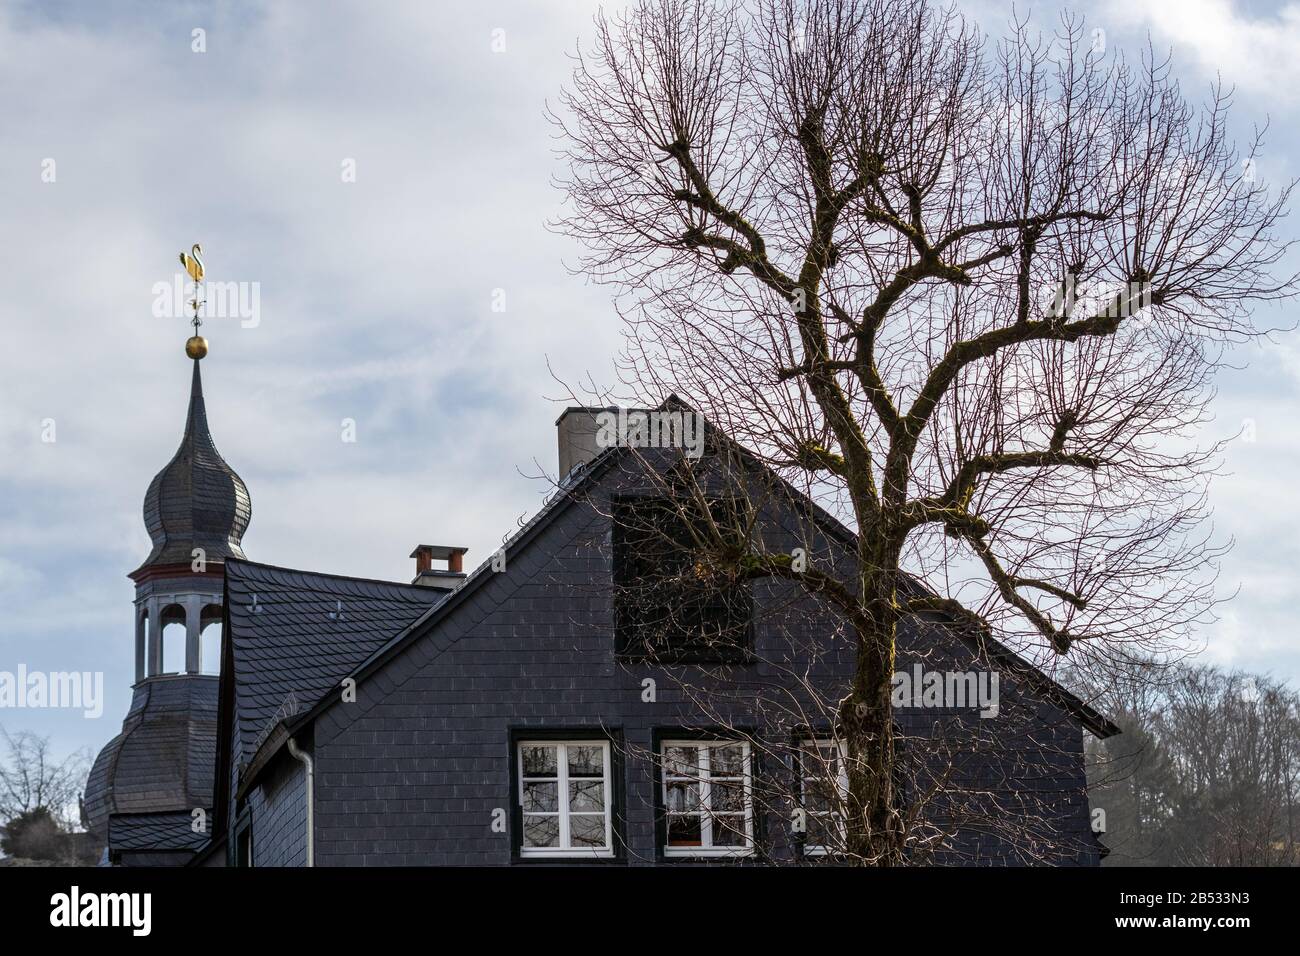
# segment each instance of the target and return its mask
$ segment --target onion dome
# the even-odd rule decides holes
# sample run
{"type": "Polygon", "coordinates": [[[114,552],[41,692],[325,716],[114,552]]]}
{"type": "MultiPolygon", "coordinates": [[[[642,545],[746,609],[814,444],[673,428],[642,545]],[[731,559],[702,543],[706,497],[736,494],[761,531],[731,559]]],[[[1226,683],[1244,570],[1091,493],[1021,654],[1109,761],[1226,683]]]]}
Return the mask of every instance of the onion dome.
{"type": "Polygon", "coordinates": [[[145,524],[154,545],[144,564],[130,575],[133,579],[152,567],[188,565],[194,560],[193,550],[202,548],[206,562],[221,562],[228,558],[245,558],[240,542],[251,517],[251,500],[245,483],[219,454],[209,431],[200,376],[200,362],[195,359],[189,408],[183,439],[173,458],[153,479],[145,496],[143,510],[145,524]]]}

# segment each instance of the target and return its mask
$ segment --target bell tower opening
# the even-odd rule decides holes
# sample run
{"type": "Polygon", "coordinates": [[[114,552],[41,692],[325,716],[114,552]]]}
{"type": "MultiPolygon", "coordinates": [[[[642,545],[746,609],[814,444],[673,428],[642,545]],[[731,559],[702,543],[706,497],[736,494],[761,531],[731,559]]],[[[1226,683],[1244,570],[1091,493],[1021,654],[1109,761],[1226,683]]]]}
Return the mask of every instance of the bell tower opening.
{"type": "Polygon", "coordinates": [[[219,675],[220,670],[223,635],[223,610],[221,604],[210,604],[203,607],[200,618],[200,673],[207,675],[219,675]]]}
{"type": "Polygon", "coordinates": [[[185,608],[177,604],[172,604],[163,608],[160,613],[161,657],[158,674],[177,674],[185,672],[185,655],[186,615],[185,608]]]}

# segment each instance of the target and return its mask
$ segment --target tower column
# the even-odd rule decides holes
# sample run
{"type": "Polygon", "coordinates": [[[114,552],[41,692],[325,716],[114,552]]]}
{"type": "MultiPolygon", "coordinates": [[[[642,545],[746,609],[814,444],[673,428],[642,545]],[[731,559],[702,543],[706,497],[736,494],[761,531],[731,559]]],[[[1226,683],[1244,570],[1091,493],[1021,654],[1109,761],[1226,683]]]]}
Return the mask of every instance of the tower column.
{"type": "Polygon", "coordinates": [[[201,669],[200,628],[202,596],[198,594],[191,594],[186,597],[186,634],[185,657],[185,674],[198,674],[201,669]]]}
{"type": "Polygon", "coordinates": [[[139,682],[145,677],[146,669],[146,658],[147,610],[135,604],[135,682],[139,682]]]}
{"type": "Polygon", "coordinates": [[[149,677],[162,673],[163,659],[162,630],[158,600],[154,597],[150,597],[148,601],[148,615],[149,619],[148,636],[148,652],[147,673],[149,677]]]}

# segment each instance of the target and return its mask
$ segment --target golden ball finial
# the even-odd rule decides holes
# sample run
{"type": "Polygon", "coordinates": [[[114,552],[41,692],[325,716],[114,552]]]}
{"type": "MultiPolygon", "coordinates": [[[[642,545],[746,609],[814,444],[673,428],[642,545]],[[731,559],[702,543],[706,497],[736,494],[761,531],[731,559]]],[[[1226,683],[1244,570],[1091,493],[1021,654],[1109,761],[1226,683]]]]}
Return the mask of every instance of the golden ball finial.
{"type": "Polygon", "coordinates": [[[205,357],[208,351],[208,345],[204,337],[197,335],[193,335],[186,342],[185,349],[187,356],[195,360],[199,360],[205,357]]]}

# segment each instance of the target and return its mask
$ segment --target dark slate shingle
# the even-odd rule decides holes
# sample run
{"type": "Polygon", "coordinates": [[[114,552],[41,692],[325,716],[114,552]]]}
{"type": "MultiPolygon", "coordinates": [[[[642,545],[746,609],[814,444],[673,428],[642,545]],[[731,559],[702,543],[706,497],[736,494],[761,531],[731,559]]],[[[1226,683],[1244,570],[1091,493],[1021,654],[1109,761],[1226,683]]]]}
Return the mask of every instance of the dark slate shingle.
{"type": "Polygon", "coordinates": [[[104,834],[109,815],[186,811],[212,805],[217,715],[217,681],[210,677],[163,677],[138,683],[121,733],[106,745],[95,761],[85,791],[87,825],[93,832],[104,834]]]}
{"type": "Polygon", "coordinates": [[[201,548],[210,563],[243,556],[242,538],[251,518],[251,501],[246,485],[220,455],[209,431],[198,361],[195,360],[188,417],[180,446],[171,460],[152,480],[144,500],[144,520],[153,544],[151,552],[135,575],[152,565],[191,564],[194,549],[201,548]]]}
{"type": "Polygon", "coordinates": [[[115,851],[152,850],[164,847],[169,850],[180,849],[198,851],[206,842],[209,835],[205,832],[196,832],[193,828],[193,815],[188,812],[175,813],[115,814],[109,820],[109,842],[115,851]]]}
{"type": "Polygon", "coordinates": [[[225,566],[238,732],[237,755],[248,763],[272,728],[285,718],[311,707],[368,657],[445,597],[446,592],[424,587],[292,570],[232,559],[225,566]]]}

